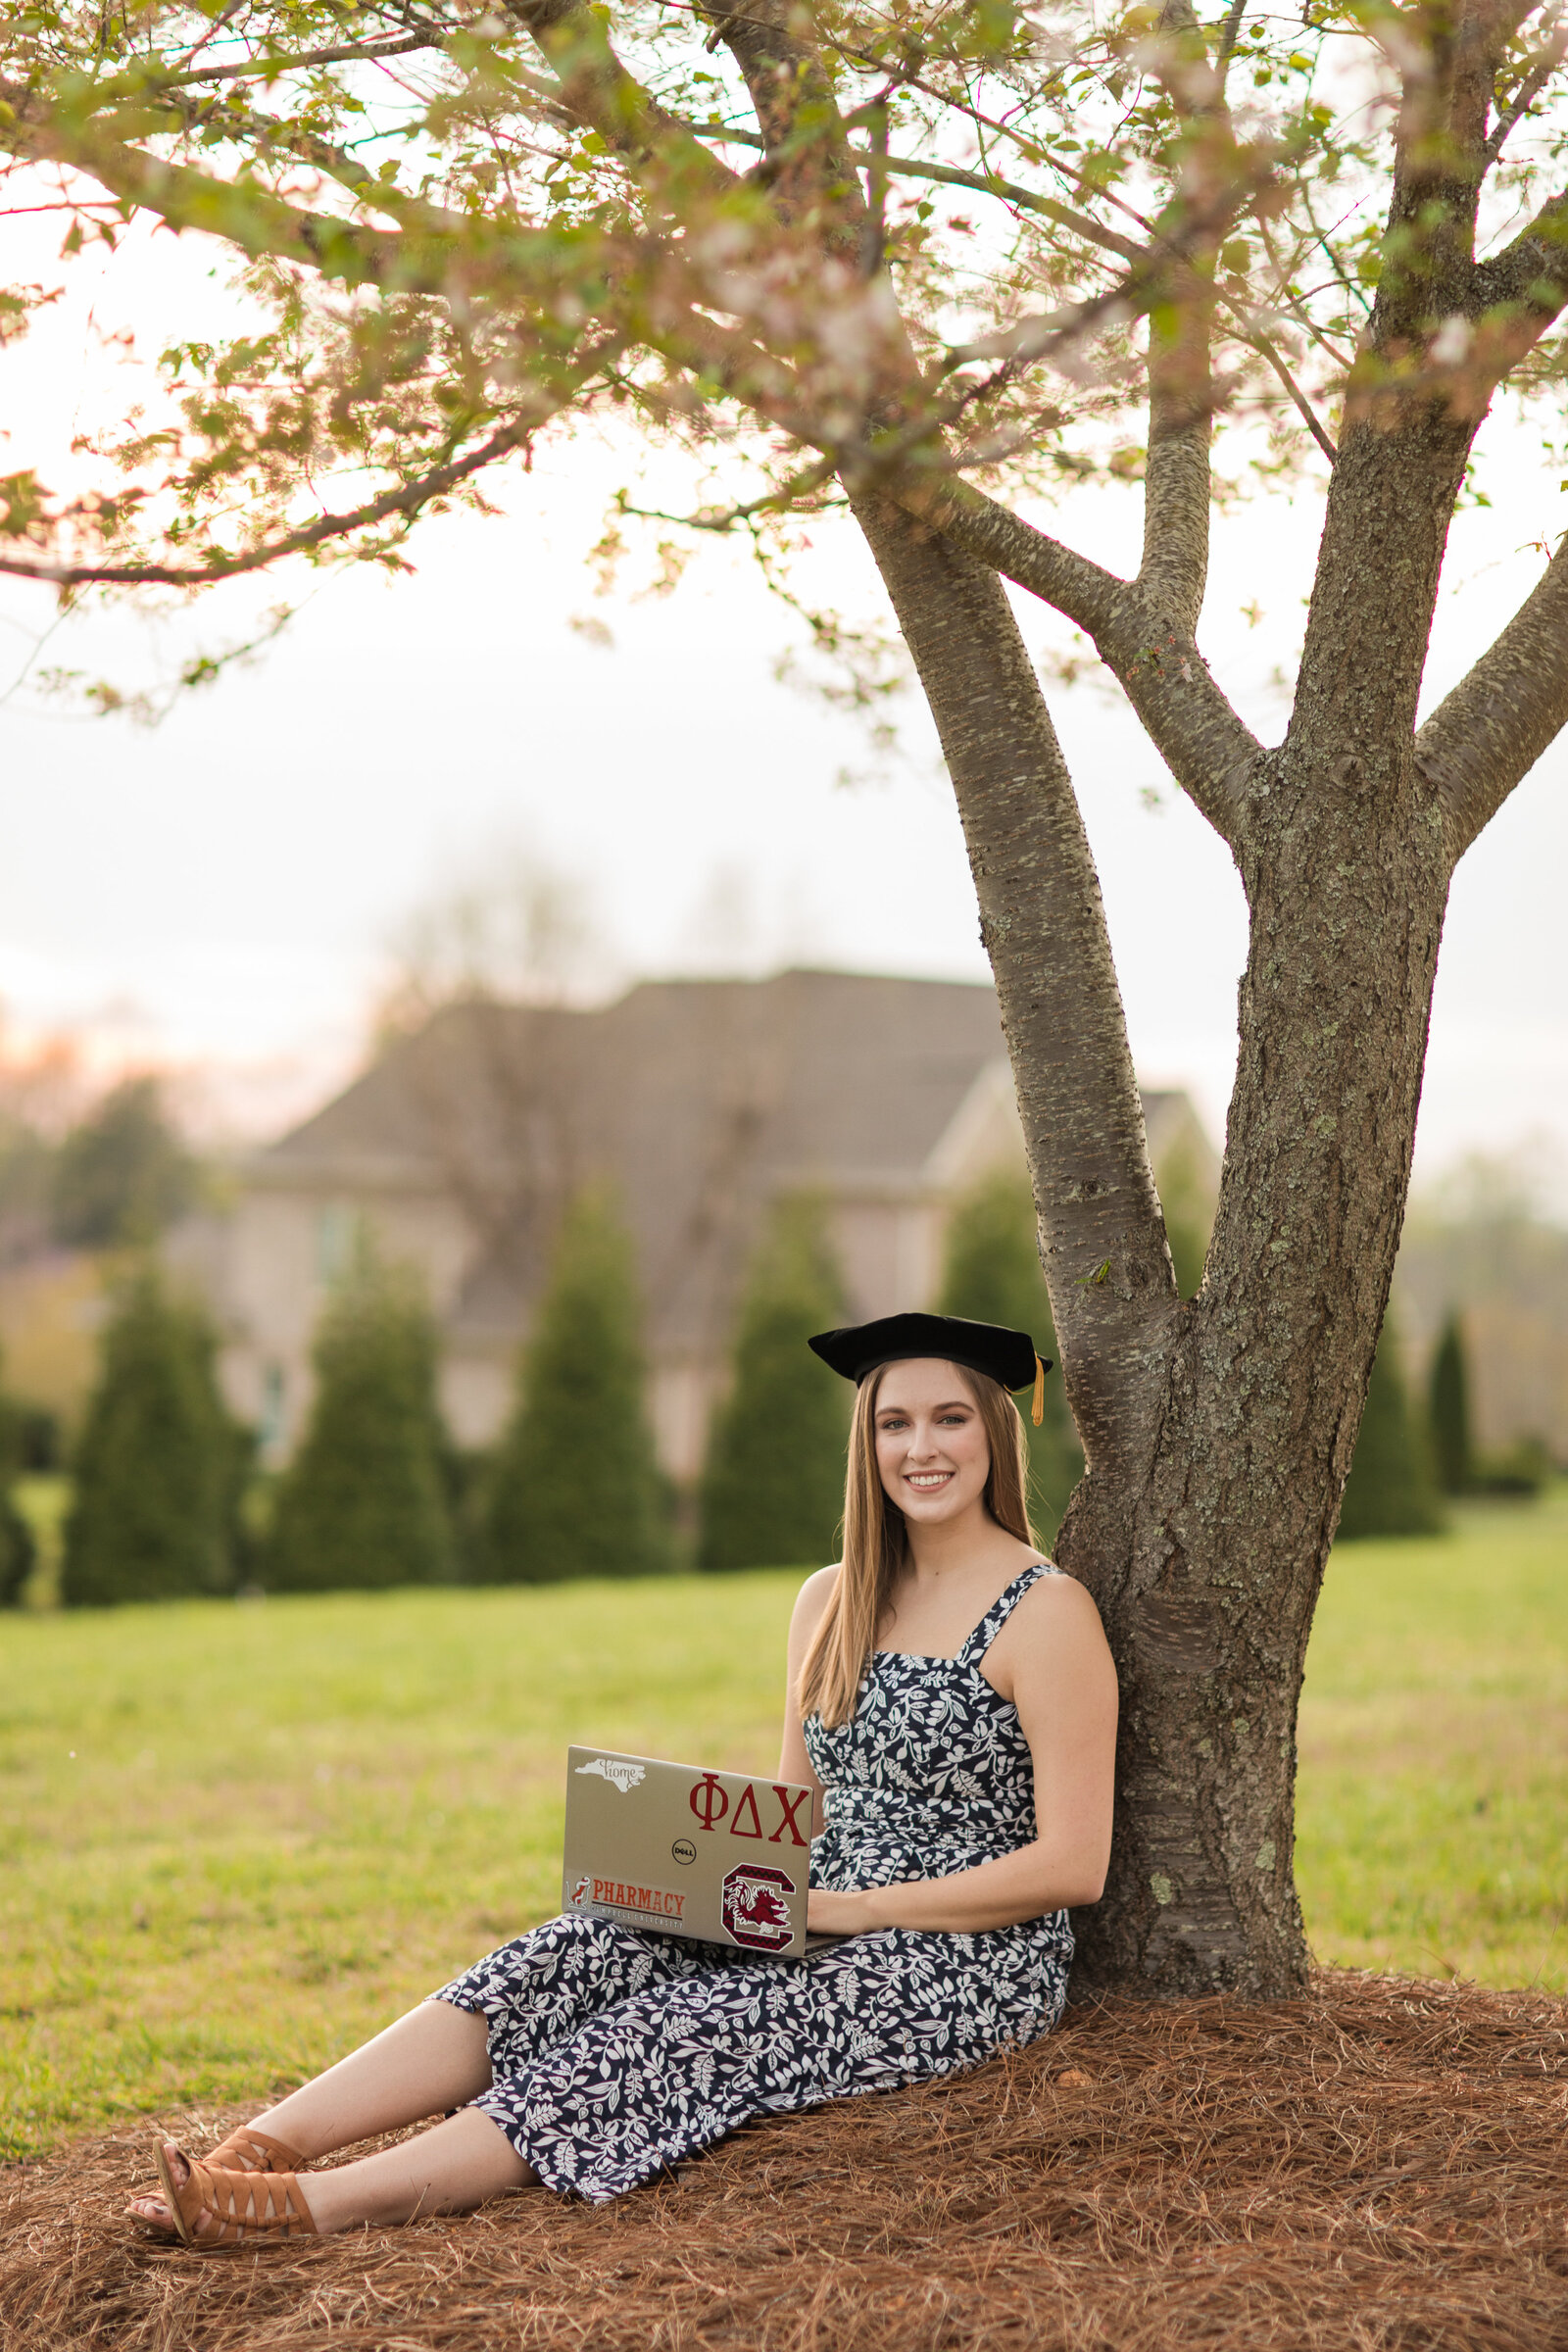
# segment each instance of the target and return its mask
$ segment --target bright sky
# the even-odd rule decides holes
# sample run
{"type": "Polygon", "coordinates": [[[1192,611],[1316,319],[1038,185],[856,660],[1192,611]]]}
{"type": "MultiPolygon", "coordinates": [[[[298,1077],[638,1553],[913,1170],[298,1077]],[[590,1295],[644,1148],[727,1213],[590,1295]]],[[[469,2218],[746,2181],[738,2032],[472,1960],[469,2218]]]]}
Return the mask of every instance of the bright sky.
{"type": "MultiPolygon", "coordinates": [[[[334,578],[257,663],[179,703],[158,729],[66,717],[17,694],[0,704],[0,995],[14,1028],[81,1025],[109,1057],[159,1058],[205,1074],[209,1114],[259,1133],[312,1105],[351,1068],[390,933],[411,905],[521,855],[589,880],[611,978],[664,971],[771,968],[792,960],[938,975],[987,976],[960,836],[927,723],[911,706],[904,760],[879,778],[842,786],[839,771],[871,765],[861,723],[772,678],[774,658],[799,632],[737,550],[710,546],[668,601],[595,603],[584,559],[628,455],[585,441],[507,485],[503,517],[445,516],[421,527],[415,579],[334,578]],[[610,625],[608,652],[569,625],[584,613],[610,625]]],[[[1418,1153],[1422,1170],[1544,1135],[1568,1166],[1568,990],[1558,946],[1568,835],[1568,751],[1558,747],[1520,790],[1460,868],[1446,928],[1418,1153]]],[[[1138,1064],[1147,1081],[1190,1084],[1217,1139],[1233,1063],[1236,979],[1245,954],[1244,904],[1227,852],[1175,791],[1133,721],[1091,682],[1052,692],[1099,863],[1138,1064]]],[[[1265,678],[1298,634],[1321,507],[1308,489],[1219,518],[1204,648],[1253,724],[1276,739],[1285,708],[1265,678]]],[[[1557,488],[1526,434],[1505,428],[1488,485],[1499,502],[1457,522],[1433,663],[1433,700],[1524,595],[1542,561],[1519,542],[1562,527],[1557,488]]],[[[113,377],[76,309],[5,363],[3,471],[23,465],[113,377]]],[[[279,588],[231,587],[151,637],[139,619],[87,617],[57,631],[42,659],[143,684],[189,643],[238,640],[279,588]]],[[[1095,492],[1036,518],[1120,568],[1132,561],[1138,517],[1130,494],[1095,492]]],[[[848,529],[823,531],[809,576],[861,613],[877,610],[877,585],[848,529]]],[[[45,592],[0,588],[0,688],[53,615],[45,592]]],[[[1066,642],[1043,607],[1018,600],[1030,646],[1066,642]]],[[[667,474],[652,504],[682,492],[667,474]]]]}

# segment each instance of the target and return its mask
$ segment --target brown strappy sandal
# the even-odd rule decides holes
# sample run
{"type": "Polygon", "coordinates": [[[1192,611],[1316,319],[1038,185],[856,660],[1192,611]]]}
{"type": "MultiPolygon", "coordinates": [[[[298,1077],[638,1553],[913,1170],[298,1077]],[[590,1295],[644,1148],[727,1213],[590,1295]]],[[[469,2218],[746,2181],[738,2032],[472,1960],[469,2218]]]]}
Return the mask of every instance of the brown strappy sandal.
{"type": "MultiPolygon", "coordinates": [[[[279,2175],[286,2173],[297,2175],[305,2171],[310,2160],[283,2142],[244,2125],[231,2132],[201,2160],[207,2170],[279,2175]]],[[[137,2193],[142,2199],[162,2198],[163,2189],[156,2184],[137,2193]]],[[[125,2217],[151,2227],[158,2227],[131,2207],[126,2209],[125,2217]]]]}
{"type": "Polygon", "coordinates": [[[199,2251],[258,2248],[318,2233],[295,2175],[286,2173],[223,2172],[184,2156],[188,2178],[177,2188],[162,2141],[155,2149],[159,2175],[174,2225],[183,2243],[199,2251]],[[201,2231],[197,2225],[205,2214],[218,2226],[201,2231]]]}
{"type": "Polygon", "coordinates": [[[284,2143],[248,2126],[241,2126],[200,2160],[208,2170],[270,2174],[303,2173],[310,2162],[303,2154],[284,2143]]]}

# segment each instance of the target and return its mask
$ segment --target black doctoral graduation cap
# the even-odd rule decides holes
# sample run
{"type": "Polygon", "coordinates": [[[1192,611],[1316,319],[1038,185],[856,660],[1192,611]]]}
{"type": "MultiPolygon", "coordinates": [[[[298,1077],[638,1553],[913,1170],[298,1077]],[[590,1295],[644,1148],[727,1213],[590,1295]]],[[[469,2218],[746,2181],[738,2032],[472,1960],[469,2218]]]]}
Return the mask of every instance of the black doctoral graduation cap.
{"type": "Polygon", "coordinates": [[[908,1312],[815,1335],[808,1342],[811,1349],[834,1370],[858,1385],[870,1372],[890,1362],[922,1356],[948,1360],[987,1375],[1011,1392],[1033,1385],[1032,1419],[1036,1427],[1043,1421],[1045,1373],[1052,1368],[1052,1359],[1041,1359],[1029,1335],[1002,1326],[938,1314],[908,1312]]]}

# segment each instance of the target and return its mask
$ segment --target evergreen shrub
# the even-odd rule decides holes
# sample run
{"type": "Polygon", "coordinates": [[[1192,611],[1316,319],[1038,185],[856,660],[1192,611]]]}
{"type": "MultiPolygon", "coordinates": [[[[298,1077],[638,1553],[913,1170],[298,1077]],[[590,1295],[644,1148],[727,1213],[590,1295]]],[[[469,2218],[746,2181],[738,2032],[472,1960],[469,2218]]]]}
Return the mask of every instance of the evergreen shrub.
{"type": "Polygon", "coordinates": [[[821,1565],[836,1558],[845,1489],[848,1415],[845,1383],[808,1350],[808,1337],[845,1320],[843,1287],[820,1201],[803,1195],[776,1203],[749,1272],[734,1337],[731,1389],[712,1420],[700,1496],[701,1530],[698,1565],[709,1571],[770,1565],[821,1565]]]}
{"type": "Polygon", "coordinates": [[[54,1237],[69,1246],[90,1248],[147,1245],[196,1201],[200,1171],[168,1117],[159,1081],[151,1076],[123,1081],[61,1143],[50,1185],[54,1237]]]}
{"type": "Polygon", "coordinates": [[[1386,1319],[1374,1362],[1351,1468],[1345,1489],[1338,1531],[1339,1541],[1387,1536],[1430,1534],[1439,1531],[1444,1523],[1433,1475],[1428,1434],[1411,1408],[1391,1325],[1386,1319]]]}
{"type": "Polygon", "coordinates": [[[0,1609],[20,1607],[23,1601],[36,1562],[36,1548],[31,1532],[7,1490],[0,1497],[0,1609]]]}
{"type": "MultiPolygon", "coordinates": [[[[938,1311],[1028,1331],[1043,1358],[1054,1359],[1057,1353],[1049,1297],[1039,1262],[1034,1206],[1028,1179],[1021,1173],[1004,1168],[992,1171],[953,1205],[948,1231],[938,1311]]],[[[1032,1518],[1043,1544],[1050,1544],[1083,1467],[1083,1455],[1067,1403],[1058,1363],[1045,1382],[1043,1423],[1037,1430],[1031,1423],[1031,1399],[1020,1398],[1029,1446],[1032,1518]]]]}
{"type": "Polygon", "coordinates": [[[16,1506],[12,1494],[13,1484],[22,1470],[27,1467],[25,1411],[0,1393],[0,1608],[16,1607],[22,1602],[36,1560],[36,1549],[31,1530],[16,1506]]]}
{"type": "Polygon", "coordinates": [[[1430,1382],[1430,1419],[1436,1479],[1442,1492],[1452,1496],[1466,1493],[1474,1482],[1475,1469],[1470,1429],[1468,1369],[1460,1320],[1456,1314],[1448,1316],[1433,1359],[1430,1382]]]}
{"type": "Polygon", "coordinates": [[[632,1245],[606,1191],[590,1187],[566,1210],[529,1340],[519,1352],[514,1408],[493,1461],[477,1574],[487,1581],[509,1583],[659,1573],[673,1567],[670,1494],[657,1461],[645,1400],[646,1371],[632,1245]]]}
{"type": "Polygon", "coordinates": [[[447,1497],[446,1438],[437,1401],[438,1340],[434,1322],[416,1274],[385,1262],[365,1243],[328,1298],[312,1347],[317,1389],[301,1446],[280,1479],[263,1561],[264,1582],[273,1591],[374,1590],[451,1580],[455,1570],[455,1550],[447,1497]]]}
{"type": "Polygon", "coordinates": [[[238,1500],[249,1459],[249,1440],[224,1409],[215,1376],[216,1335],[197,1305],[171,1293],[157,1267],[144,1262],[122,1284],[103,1333],[98,1378],[75,1452],[74,1499],[65,1530],[61,1597],[66,1605],[96,1605],[222,1592],[232,1588],[238,1500]]]}

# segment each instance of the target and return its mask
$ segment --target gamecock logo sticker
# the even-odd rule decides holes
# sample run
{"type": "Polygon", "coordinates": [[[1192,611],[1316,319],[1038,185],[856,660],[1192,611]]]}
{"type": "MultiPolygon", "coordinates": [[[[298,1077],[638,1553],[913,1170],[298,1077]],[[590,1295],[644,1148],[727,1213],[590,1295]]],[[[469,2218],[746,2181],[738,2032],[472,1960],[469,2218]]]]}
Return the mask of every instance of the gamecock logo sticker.
{"type": "Polygon", "coordinates": [[[722,1881],[722,1921],[725,1931],[739,1947],[776,1952],[790,1943],[793,1934],[787,1900],[794,1891],[794,1884],[783,1871],[761,1864],[739,1864],[722,1881]]]}

